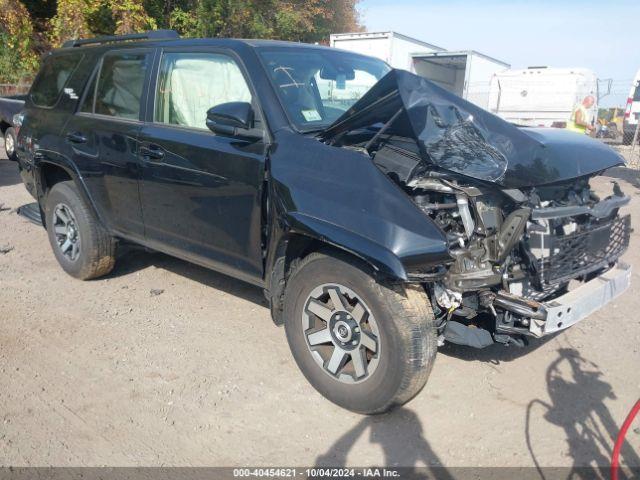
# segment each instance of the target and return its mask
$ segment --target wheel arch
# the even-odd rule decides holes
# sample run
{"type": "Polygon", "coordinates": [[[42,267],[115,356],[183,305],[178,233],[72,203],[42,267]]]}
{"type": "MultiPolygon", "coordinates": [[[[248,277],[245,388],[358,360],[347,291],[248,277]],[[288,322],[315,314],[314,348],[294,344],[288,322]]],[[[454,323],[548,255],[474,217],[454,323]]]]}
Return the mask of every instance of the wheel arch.
{"type": "Polygon", "coordinates": [[[289,228],[280,237],[272,255],[267,277],[267,297],[270,302],[272,318],[277,325],[282,325],[283,296],[290,273],[296,262],[315,252],[322,251],[337,257],[346,256],[355,260],[367,267],[372,274],[397,282],[404,282],[408,280],[406,271],[400,259],[390,251],[368,239],[341,227],[319,219],[295,213],[290,215],[289,228]]]}
{"type": "MultiPolygon", "coordinates": [[[[47,157],[39,160],[36,164],[36,174],[35,176],[37,189],[38,201],[42,213],[44,210],[44,204],[47,194],[54,185],[63,181],[72,181],[77,189],[83,200],[102,225],[105,226],[103,219],[96,208],[90,196],[82,177],[74,166],[66,162],[53,160],[47,157]]],[[[46,219],[43,214],[42,222],[46,228],[46,219]]]]}

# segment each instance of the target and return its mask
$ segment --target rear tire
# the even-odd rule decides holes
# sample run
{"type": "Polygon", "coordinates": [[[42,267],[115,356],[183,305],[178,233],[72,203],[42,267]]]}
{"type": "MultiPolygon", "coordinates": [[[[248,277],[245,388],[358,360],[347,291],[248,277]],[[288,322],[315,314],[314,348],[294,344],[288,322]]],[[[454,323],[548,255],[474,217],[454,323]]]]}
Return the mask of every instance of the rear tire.
{"type": "Polygon", "coordinates": [[[115,258],[116,242],[96,219],[81,197],[72,181],[64,181],[54,185],[47,195],[45,205],[46,226],[50,243],[57,259],[62,268],[70,275],[81,280],[86,280],[99,277],[107,274],[114,268],[115,258]]]}
{"type": "Polygon", "coordinates": [[[367,267],[356,259],[341,255],[332,256],[314,252],[294,266],[286,288],[284,302],[285,330],[294,359],[309,382],[324,396],[341,407],[363,414],[383,413],[406,403],[419,393],[426,383],[433,365],[437,349],[437,338],[431,306],[423,287],[414,284],[395,285],[383,283],[371,276],[367,267]],[[333,362],[335,354],[343,359],[333,362]],[[344,335],[339,332],[344,326],[344,335]]]}
{"type": "Polygon", "coordinates": [[[13,161],[17,161],[16,148],[17,140],[15,131],[13,127],[9,127],[5,132],[4,136],[4,140],[5,152],[9,160],[13,161]]]}

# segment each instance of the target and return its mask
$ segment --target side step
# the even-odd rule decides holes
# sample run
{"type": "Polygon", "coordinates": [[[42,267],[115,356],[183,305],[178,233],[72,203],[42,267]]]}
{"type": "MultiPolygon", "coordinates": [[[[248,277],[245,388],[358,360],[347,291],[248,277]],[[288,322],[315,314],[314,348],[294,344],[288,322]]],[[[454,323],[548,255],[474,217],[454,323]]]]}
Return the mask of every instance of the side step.
{"type": "Polygon", "coordinates": [[[25,218],[34,224],[41,226],[43,225],[39,207],[38,203],[34,202],[32,203],[20,206],[17,210],[17,214],[25,218]]]}

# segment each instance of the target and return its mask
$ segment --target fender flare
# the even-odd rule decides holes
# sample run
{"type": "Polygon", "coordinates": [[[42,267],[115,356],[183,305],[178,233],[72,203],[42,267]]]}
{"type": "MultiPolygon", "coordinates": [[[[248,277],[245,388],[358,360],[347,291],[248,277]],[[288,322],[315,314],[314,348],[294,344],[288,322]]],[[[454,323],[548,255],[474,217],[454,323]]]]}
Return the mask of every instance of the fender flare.
{"type": "MultiPolygon", "coordinates": [[[[81,174],[74,163],[55,152],[49,151],[40,151],[35,155],[34,162],[34,179],[39,203],[41,211],[44,212],[45,191],[42,179],[42,167],[47,164],[55,166],[65,171],[73,181],[80,195],[102,226],[106,228],[106,224],[103,218],[89,194],[88,189],[81,174]]],[[[46,226],[45,220],[43,217],[43,225],[46,226]]]]}
{"type": "Polygon", "coordinates": [[[383,246],[357,233],[335,224],[298,212],[288,213],[290,233],[302,234],[347,252],[361,259],[373,267],[375,271],[386,277],[401,281],[407,281],[408,277],[404,266],[399,257],[383,246]]]}

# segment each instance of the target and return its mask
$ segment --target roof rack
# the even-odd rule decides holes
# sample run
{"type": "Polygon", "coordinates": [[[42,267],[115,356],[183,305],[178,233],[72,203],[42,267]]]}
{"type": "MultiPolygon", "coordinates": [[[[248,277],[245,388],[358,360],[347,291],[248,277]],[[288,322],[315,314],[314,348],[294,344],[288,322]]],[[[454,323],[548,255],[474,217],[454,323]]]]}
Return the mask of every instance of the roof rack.
{"type": "Polygon", "coordinates": [[[141,40],[145,39],[152,40],[164,40],[181,38],[178,32],[174,30],[153,30],[147,32],[123,35],[109,36],[104,36],[87,39],[76,39],[67,41],[63,43],[62,48],[68,48],[79,47],[84,45],[99,44],[136,40],[141,40]]]}

